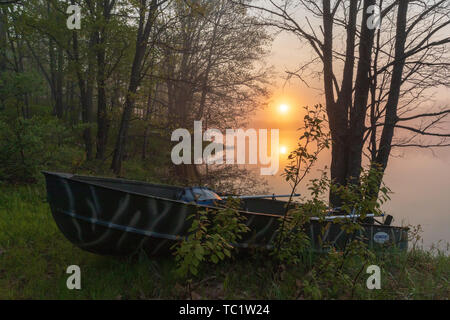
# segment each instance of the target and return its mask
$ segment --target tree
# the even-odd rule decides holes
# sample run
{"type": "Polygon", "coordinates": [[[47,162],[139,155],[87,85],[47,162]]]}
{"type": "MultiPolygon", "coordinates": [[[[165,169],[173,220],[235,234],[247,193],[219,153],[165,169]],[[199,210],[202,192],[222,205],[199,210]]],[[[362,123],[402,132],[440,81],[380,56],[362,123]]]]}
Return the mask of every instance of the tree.
{"type": "MultiPolygon", "coordinates": [[[[259,66],[266,53],[266,45],[271,39],[263,27],[255,25],[252,17],[238,6],[226,0],[178,2],[174,6],[175,26],[164,33],[165,42],[161,45],[164,60],[162,77],[165,81],[167,92],[167,106],[169,115],[167,127],[170,131],[180,127],[193,131],[193,121],[202,121],[206,128],[224,129],[241,125],[246,121],[246,116],[262,104],[267,94],[266,86],[268,75],[267,67],[259,66]]],[[[232,177],[232,170],[218,166],[213,170],[201,170],[200,165],[180,165],[175,168],[176,174],[186,180],[206,181],[210,179],[204,175],[223,176],[232,177]]],[[[237,169],[235,177],[240,176],[237,169]]]]}
{"type": "MultiPolygon", "coordinates": [[[[372,166],[384,172],[393,147],[432,147],[447,146],[450,133],[431,131],[450,114],[450,110],[442,106],[439,110],[419,112],[420,99],[425,97],[426,90],[441,85],[449,86],[447,74],[450,62],[447,48],[450,40],[445,31],[450,25],[448,1],[383,1],[367,0],[333,1],[329,0],[315,1],[282,1],[268,0],[261,5],[239,1],[242,5],[261,14],[261,24],[294,33],[301,41],[305,41],[313,51],[314,58],[300,67],[298,71],[289,72],[290,77],[296,77],[304,81],[307,69],[321,72],[332,145],[331,178],[337,185],[358,184],[365,150],[369,150],[368,158],[372,166]],[[400,130],[411,131],[417,135],[406,139],[407,143],[396,143],[394,139],[400,130]],[[437,142],[412,142],[418,135],[442,138],[437,142]],[[430,120],[419,127],[402,124],[414,120],[430,120]],[[381,28],[371,25],[377,15],[376,6],[380,9],[381,28]],[[307,11],[302,23],[292,9],[307,11]],[[338,44],[340,38],[346,39],[344,47],[338,44]],[[320,70],[314,69],[319,64],[320,70]],[[316,26],[321,28],[318,33],[316,26]]],[[[340,206],[339,196],[330,192],[331,205],[340,206]]],[[[378,194],[378,189],[374,188],[374,196],[378,194]]]]}
{"type": "Polygon", "coordinates": [[[121,171],[123,158],[125,152],[125,148],[128,136],[128,131],[132,114],[135,104],[136,94],[142,79],[142,72],[144,68],[145,57],[148,53],[149,44],[148,41],[153,30],[157,16],[158,10],[160,6],[167,2],[167,0],[153,0],[149,1],[145,0],[140,0],[138,8],[139,14],[139,23],[136,38],[136,45],[127,92],[118,135],[116,142],[111,168],[115,174],[119,175],[121,171]]]}
{"type": "MultiPolygon", "coordinates": [[[[104,159],[108,140],[109,122],[107,111],[107,106],[106,81],[113,70],[108,70],[110,63],[106,62],[107,52],[108,37],[110,33],[112,12],[116,4],[116,0],[102,0],[98,1],[88,0],[87,3],[90,13],[94,17],[95,29],[95,42],[97,69],[96,79],[97,83],[97,146],[96,159],[104,159]]],[[[120,55],[118,59],[120,60],[120,55]]]]}
{"type": "MultiPolygon", "coordinates": [[[[5,72],[7,67],[6,64],[7,57],[6,56],[7,37],[6,26],[6,15],[3,8],[0,8],[0,74],[1,76],[5,72]]],[[[0,110],[4,109],[4,101],[3,97],[1,97],[0,102],[0,110]]]]}
{"type": "Polygon", "coordinates": [[[6,45],[2,49],[2,68],[6,68],[7,80],[2,82],[0,98],[8,97],[7,111],[0,113],[0,117],[55,117],[76,135],[74,147],[85,149],[81,163],[74,161],[79,169],[104,174],[104,162],[113,154],[111,167],[117,175],[132,175],[149,177],[151,173],[175,183],[183,183],[193,176],[198,182],[213,181],[213,175],[223,177],[222,184],[229,192],[238,188],[251,188],[250,179],[240,184],[234,180],[245,172],[229,167],[203,170],[199,164],[176,168],[169,160],[171,145],[170,138],[172,129],[181,126],[192,130],[194,120],[203,120],[205,127],[223,129],[243,124],[248,114],[262,103],[266,95],[267,69],[262,61],[270,38],[263,26],[257,26],[245,10],[227,0],[141,0],[31,0],[11,4],[1,8],[0,41],[6,45]],[[67,11],[68,4],[80,5],[82,15],[81,29],[66,29],[67,11]],[[126,171],[122,169],[124,160],[128,160],[126,171]],[[28,98],[31,108],[25,105],[28,98]],[[151,156],[153,161],[146,161],[151,156]]]}

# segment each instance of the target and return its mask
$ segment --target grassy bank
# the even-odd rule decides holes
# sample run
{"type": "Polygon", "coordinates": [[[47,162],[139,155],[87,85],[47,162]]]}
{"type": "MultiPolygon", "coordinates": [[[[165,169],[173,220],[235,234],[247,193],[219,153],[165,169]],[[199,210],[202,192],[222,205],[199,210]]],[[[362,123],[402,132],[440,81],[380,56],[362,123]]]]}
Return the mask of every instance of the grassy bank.
{"type": "Polygon", "coordinates": [[[31,186],[25,187],[2,187],[0,189],[0,299],[183,299],[187,298],[202,299],[382,299],[450,299],[450,257],[438,252],[433,253],[417,250],[406,253],[393,252],[378,254],[375,262],[382,270],[381,290],[367,290],[366,285],[367,274],[357,261],[350,262],[346,269],[345,277],[341,276],[334,279],[332,274],[318,274],[309,267],[313,260],[300,267],[282,267],[276,278],[272,276],[272,262],[259,254],[251,257],[238,257],[219,266],[211,265],[203,266],[199,277],[194,279],[187,290],[186,284],[175,276],[175,266],[173,257],[150,259],[143,254],[123,259],[98,256],[82,251],[66,240],[56,227],[45,199],[44,187],[31,186]],[[68,290],[66,286],[67,277],[66,270],[69,265],[80,265],[82,277],[82,290],[68,290]]]}

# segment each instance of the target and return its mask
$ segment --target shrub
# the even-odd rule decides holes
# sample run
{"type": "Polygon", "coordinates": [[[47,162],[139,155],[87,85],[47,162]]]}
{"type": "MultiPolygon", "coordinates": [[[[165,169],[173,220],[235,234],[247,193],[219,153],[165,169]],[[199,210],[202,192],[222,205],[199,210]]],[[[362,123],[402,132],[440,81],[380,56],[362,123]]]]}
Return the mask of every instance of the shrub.
{"type": "Polygon", "coordinates": [[[60,120],[53,117],[45,117],[35,116],[30,119],[19,118],[11,120],[6,118],[0,119],[0,181],[5,181],[11,183],[35,182],[38,177],[39,171],[47,168],[58,169],[71,168],[83,161],[83,153],[81,149],[75,145],[73,131],[78,129],[67,129],[60,120]]]}
{"type": "Polygon", "coordinates": [[[178,267],[177,272],[182,278],[191,275],[197,275],[200,264],[206,262],[212,262],[216,264],[226,258],[231,258],[231,253],[233,249],[232,244],[241,239],[241,235],[249,230],[243,222],[246,218],[240,215],[239,209],[239,200],[235,199],[229,198],[225,207],[213,212],[207,209],[203,210],[199,210],[188,218],[193,221],[189,231],[189,236],[179,244],[175,245],[175,257],[178,267]]]}

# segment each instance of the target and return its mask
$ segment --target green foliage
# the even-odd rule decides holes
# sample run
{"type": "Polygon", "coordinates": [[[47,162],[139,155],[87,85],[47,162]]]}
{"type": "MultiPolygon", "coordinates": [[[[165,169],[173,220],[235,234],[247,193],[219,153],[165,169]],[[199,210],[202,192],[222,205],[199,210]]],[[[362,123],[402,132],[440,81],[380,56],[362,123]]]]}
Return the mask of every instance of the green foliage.
{"type": "Polygon", "coordinates": [[[83,153],[80,149],[74,142],[75,132],[79,128],[69,129],[60,121],[52,117],[42,117],[36,116],[29,119],[18,118],[10,120],[6,118],[0,119],[0,181],[19,183],[36,181],[40,170],[51,168],[52,170],[63,169],[71,169],[83,161],[83,153]]]}
{"type": "Polygon", "coordinates": [[[19,73],[11,72],[2,72],[0,75],[0,99],[1,103],[0,107],[5,108],[11,107],[16,109],[22,100],[25,95],[30,94],[38,94],[42,93],[43,89],[43,84],[37,73],[31,72],[23,72],[19,73]]]}
{"type": "Polygon", "coordinates": [[[297,148],[288,155],[289,164],[285,167],[283,175],[288,183],[289,182],[294,190],[305,177],[316,162],[321,151],[330,147],[330,135],[325,131],[326,115],[322,105],[315,105],[313,108],[305,107],[306,114],[303,120],[303,127],[299,129],[302,133],[298,140],[297,148]]]}
{"type": "Polygon", "coordinates": [[[316,162],[321,151],[330,147],[330,135],[326,132],[324,127],[326,116],[321,104],[313,106],[313,108],[305,107],[306,114],[303,120],[303,127],[299,129],[302,133],[299,138],[297,148],[291,152],[288,158],[289,164],[285,167],[283,175],[287,182],[291,183],[292,191],[287,206],[278,231],[278,240],[273,254],[280,262],[297,265],[301,262],[300,258],[306,251],[311,250],[310,245],[310,240],[304,231],[306,224],[310,221],[310,217],[322,217],[327,210],[327,204],[319,198],[326,190],[327,185],[324,178],[317,180],[313,180],[310,187],[312,198],[300,206],[296,205],[294,209],[291,209],[292,196],[296,191],[297,186],[302,182],[316,162]]]}
{"type": "Polygon", "coordinates": [[[380,189],[378,187],[379,181],[382,181],[383,172],[376,167],[372,167],[366,170],[362,169],[361,172],[359,184],[348,184],[344,186],[328,183],[332,192],[338,195],[343,203],[340,209],[349,214],[354,213],[361,214],[363,219],[367,213],[373,213],[377,216],[382,214],[381,205],[390,199],[389,195],[392,191],[382,182],[380,189]]]}
{"type": "MultiPolygon", "coordinates": [[[[311,217],[317,217],[322,226],[322,236],[330,226],[331,222],[326,222],[325,217],[330,211],[326,195],[330,192],[338,196],[342,202],[340,211],[346,214],[359,214],[361,219],[336,219],[332,223],[339,223],[342,230],[348,234],[352,242],[345,247],[343,257],[354,256],[370,256],[368,249],[364,247],[363,241],[356,236],[362,228],[360,221],[366,218],[366,214],[372,213],[376,216],[381,214],[381,204],[388,200],[390,190],[383,185],[379,188],[379,183],[382,179],[383,173],[377,166],[373,166],[368,170],[362,170],[358,184],[336,185],[328,178],[325,168],[320,178],[311,180],[307,188],[310,193],[310,199],[304,199],[302,204],[291,205],[292,196],[296,191],[297,186],[302,182],[316,162],[321,151],[330,147],[330,135],[326,131],[324,127],[326,115],[321,105],[317,105],[312,108],[305,107],[306,113],[303,127],[299,129],[302,133],[299,138],[297,147],[289,156],[289,164],[285,169],[283,175],[292,188],[291,196],[287,204],[285,213],[280,224],[277,241],[273,256],[281,263],[297,265],[304,261],[305,254],[312,249],[305,230],[309,225],[311,217]]],[[[319,237],[320,250],[333,252],[334,248],[329,244],[320,242],[323,237],[319,237]]],[[[332,256],[327,263],[328,266],[333,260],[332,256]]],[[[344,265],[344,259],[339,265],[344,265]]]]}
{"type": "MultiPolygon", "coordinates": [[[[306,267],[307,275],[300,284],[302,297],[313,299],[334,298],[341,296],[348,298],[353,298],[356,291],[363,287],[360,282],[361,275],[365,268],[375,262],[375,253],[369,249],[367,245],[359,235],[359,231],[363,228],[360,222],[366,218],[366,214],[371,213],[377,216],[382,213],[381,204],[388,200],[390,190],[383,185],[374,193],[377,188],[381,173],[374,167],[362,171],[359,185],[350,184],[345,186],[333,184],[324,169],[320,178],[312,180],[307,188],[310,192],[310,199],[304,199],[302,204],[289,209],[283,218],[278,231],[279,235],[279,241],[272,255],[278,263],[284,266],[300,266],[306,267]],[[329,211],[328,203],[326,197],[330,189],[342,200],[341,212],[345,214],[360,214],[360,219],[350,218],[336,219],[329,223],[325,218],[329,211]],[[332,223],[340,224],[340,228],[347,234],[348,241],[344,247],[337,251],[333,244],[322,242],[323,237],[332,223]],[[312,248],[310,240],[305,232],[309,226],[311,217],[317,217],[322,228],[318,243],[319,248],[312,248]],[[312,251],[318,249],[321,253],[315,256],[312,251]]],[[[302,165],[307,166],[315,162],[315,157],[310,157],[306,148],[299,146],[300,151],[291,157],[298,160],[292,167],[286,169],[286,177],[297,177],[302,165]],[[308,163],[301,159],[310,159],[308,163]]],[[[274,277],[282,278],[285,271],[279,267],[274,269],[274,277]]],[[[295,189],[298,180],[294,180],[293,187],[295,189]]]]}
{"type": "MultiPolygon", "coordinates": [[[[296,204],[294,208],[290,209],[284,219],[285,223],[281,225],[279,232],[283,243],[279,248],[275,255],[279,255],[282,251],[288,251],[292,253],[296,251],[302,252],[307,246],[304,242],[302,246],[296,246],[291,243],[293,235],[295,234],[294,238],[304,239],[306,237],[298,234],[304,232],[303,228],[309,222],[311,217],[317,217],[322,224],[326,224],[321,233],[326,233],[327,226],[325,218],[329,213],[329,209],[326,197],[329,189],[333,189],[341,198],[343,202],[341,209],[344,214],[357,214],[361,216],[357,219],[349,218],[334,219],[333,223],[339,223],[342,230],[349,234],[355,234],[362,228],[360,221],[366,218],[367,213],[372,213],[376,216],[383,215],[381,204],[389,198],[390,189],[384,186],[380,189],[380,197],[375,199],[369,190],[372,188],[372,183],[377,179],[372,168],[368,170],[362,170],[360,185],[335,186],[328,177],[327,172],[323,170],[321,178],[311,180],[307,188],[310,193],[310,199],[303,199],[302,204],[296,204]]],[[[323,250],[327,248],[327,243],[322,243],[323,250]]],[[[361,242],[362,239],[355,237],[355,241],[361,242]]],[[[293,259],[295,265],[298,261],[293,259]]],[[[282,262],[286,262],[284,257],[282,262]]]]}
{"type": "Polygon", "coordinates": [[[174,254],[178,265],[178,274],[183,278],[190,275],[198,275],[200,265],[204,262],[211,262],[215,264],[219,263],[227,258],[231,258],[231,254],[233,250],[232,244],[236,243],[241,238],[242,234],[249,230],[247,226],[243,223],[246,218],[242,216],[239,211],[239,200],[235,199],[229,198],[225,207],[215,210],[198,210],[196,214],[190,216],[188,219],[193,221],[189,230],[189,236],[180,243],[174,246],[175,250],[174,254]]]}

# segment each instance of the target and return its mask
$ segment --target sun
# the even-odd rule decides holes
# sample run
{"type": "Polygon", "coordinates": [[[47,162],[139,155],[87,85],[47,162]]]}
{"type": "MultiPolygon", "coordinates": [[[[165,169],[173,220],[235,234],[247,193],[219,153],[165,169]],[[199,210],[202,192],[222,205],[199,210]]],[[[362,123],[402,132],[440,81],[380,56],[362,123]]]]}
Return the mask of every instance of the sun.
{"type": "Polygon", "coordinates": [[[280,113],[284,113],[284,114],[288,112],[289,110],[289,106],[286,104],[281,104],[279,107],[279,109],[280,113]]]}
{"type": "Polygon", "coordinates": [[[281,146],[280,149],[280,154],[287,154],[287,148],[285,146],[281,146]]]}

